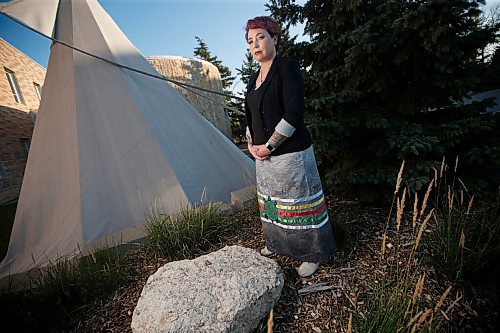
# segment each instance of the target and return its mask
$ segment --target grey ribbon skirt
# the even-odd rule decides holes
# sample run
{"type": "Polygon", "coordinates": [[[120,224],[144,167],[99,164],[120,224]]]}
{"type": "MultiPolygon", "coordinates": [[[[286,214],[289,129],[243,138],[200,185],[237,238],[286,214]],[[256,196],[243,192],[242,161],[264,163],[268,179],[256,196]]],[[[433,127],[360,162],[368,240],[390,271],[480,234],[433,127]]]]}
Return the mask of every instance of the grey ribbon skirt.
{"type": "Polygon", "coordinates": [[[256,161],[257,186],[261,221],[268,249],[272,251],[301,261],[316,262],[328,262],[332,257],[335,247],[331,226],[314,155],[313,146],[303,151],[275,156],[263,161],[256,161]]]}

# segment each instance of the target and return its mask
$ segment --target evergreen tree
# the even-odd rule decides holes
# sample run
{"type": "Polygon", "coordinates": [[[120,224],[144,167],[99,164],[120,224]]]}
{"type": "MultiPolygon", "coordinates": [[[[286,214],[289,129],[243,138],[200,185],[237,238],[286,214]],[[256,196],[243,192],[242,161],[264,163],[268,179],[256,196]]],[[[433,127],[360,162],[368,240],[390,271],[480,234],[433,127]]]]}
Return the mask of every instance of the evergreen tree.
{"type": "Polygon", "coordinates": [[[231,76],[231,71],[228,67],[223,65],[221,60],[218,59],[217,56],[213,56],[209,50],[207,45],[202,39],[197,36],[195,36],[196,41],[198,42],[198,46],[194,50],[194,56],[200,59],[207,61],[211,63],[217,67],[221,76],[222,83],[223,89],[225,93],[231,95],[232,93],[231,88],[235,77],[231,76]]]}
{"type": "Polygon", "coordinates": [[[484,74],[484,90],[489,90],[500,89],[500,46],[497,46],[494,53],[484,74]]]}
{"type": "Polygon", "coordinates": [[[206,43],[200,38],[197,36],[195,36],[196,42],[197,40],[198,45],[194,50],[194,56],[198,58],[198,59],[202,59],[211,62],[216,59],[211,54],[206,43]]]}
{"type": "Polygon", "coordinates": [[[489,68],[495,75],[497,79],[497,86],[494,88],[499,90],[500,86],[500,46],[497,46],[497,47],[491,60],[489,68]]]}
{"type": "MultiPolygon", "coordinates": [[[[249,82],[250,78],[259,68],[258,62],[254,60],[252,54],[248,48],[243,63],[241,67],[236,69],[237,74],[244,86],[243,90],[239,92],[239,96],[244,96],[246,92],[246,88],[249,82]]],[[[241,142],[246,140],[245,131],[246,127],[246,123],[244,113],[244,100],[235,100],[233,106],[242,112],[241,114],[234,114],[231,118],[231,122],[233,130],[233,136],[236,140],[241,142]]]]}
{"type": "MultiPolygon", "coordinates": [[[[238,69],[236,69],[236,71],[240,77],[243,84],[244,84],[245,88],[249,83],[251,76],[259,69],[259,65],[257,61],[255,61],[252,54],[248,48],[247,51],[245,55],[245,59],[243,62],[242,66],[238,69]]],[[[243,94],[247,91],[243,89],[242,94],[243,94]]]]}
{"type": "Polygon", "coordinates": [[[500,123],[498,115],[480,113],[484,104],[464,105],[461,101],[481,83],[481,74],[486,64],[480,61],[480,50],[498,39],[499,24],[482,24],[478,18],[481,13],[478,5],[483,1],[461,0],[348,0],[344,1],[310,0],[303,6],[294,5],[294,1],[271,0],[268,6],[275,17],[286,23],[303,22],[311,41],[290,47],[288,53],[298,58],[305,69],[307,120],[312,133],[318,162],[327,186],[338,192],[367,201],[373,201],[391,193],[399,165],[405,160],[406,181],[411,191],[418,191],[434,176],[433,168],[438,170],[443,155],[450,162],[460,155],[459,176],[476,195],[496,192],[500,178],[500,123]]]}

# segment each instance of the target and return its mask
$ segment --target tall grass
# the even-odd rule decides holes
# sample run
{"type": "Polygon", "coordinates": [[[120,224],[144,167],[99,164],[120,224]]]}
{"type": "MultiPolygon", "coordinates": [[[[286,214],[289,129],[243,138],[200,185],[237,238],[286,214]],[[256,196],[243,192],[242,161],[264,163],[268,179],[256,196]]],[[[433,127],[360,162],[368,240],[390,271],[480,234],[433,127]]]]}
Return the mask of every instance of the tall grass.
{"type": "Polygon", "coordinates": [[[366,307],[365,313],[366,313],[361,326],[360,332],[397,332],[403,324],[405,312],[405,304],[406,294],[408,291],[409,284],[407,283],[402,284],[397,292],[392,291],[390,282],[384,279],[378,284],[373,285],[372,288],[373,292],[366,307]]]}
{"type": "Polygon", "coordinates": [[[393,201],[382,236],[381,245],[374,273],[371,277],[371,292],[364,307],[357,310],[357,318],[354,331],[367,332],[393,333],[398,332],[437,332],[442,325],[451,307],[443,311],[443,307],[452,288],[443,288],[441,299],[431,302],[422,297],[426,284],[426,268],[422,262],[422,243],[426,241],[425,234],[431,219],[436,216],[435,210],[427,205],[435,184],[432,180],[421,200],[416,193],[413,197],[412,217],[405,218],[405,208],[411,197],[406,188],[401,189],[404,166],[404,161],[399,171],[394,193],[393,201]],[[401,241],[403,229],[406,237],[403,245],[401,241]]]}
{"type": "Polygon", "coordinates": [[[177,212],[173,214],[167,214],[159,210],[155,210],[146,219],[146,230],[148,238],[148,247],[151,252],[163,257],[171,260],[189,258],[206,250],[212,245],[221,241],[230,234],[231,228],[231,224],[229,219],[219,208],[216,204],[208,203],[209,204],[191,205],[182,208],[177,212]]]}
{"type": "Polygon", "coordinates": [[[465,185],[457,176],[458,157],[452,167],[447,165],[444,158],[439,169],[434,169],[434,177],[430,182],[424,194],[408,194],[406,188],[401,189],[404,161],[401,167],[396,184],[393,201],[382,237],[376,272],[372,277],[372,289],[365,306],[357,310],[357,319],[355,323],[360,332],[436,332],[442,330],[446,325],[452,310],[462,296],[453,301],[449,299],[452,287],[448,281],[461,282],[468,275],[485,269],[492,256],[498,258],[500,253],[500,206],[499,202],[477,204],[465,185]],[[438,280],[428,284],[429,270],[438,280]],[[426,295],[434,295],[434,300],[422,297],[428,287],[426,295]],[[401,244],[402,232],[406,233],[405,244],[401,244]],[[441,296],[435,296],[439,290],[441,296]]]}
{"type": "Polygon", "coordinates": [[[458,159],[457,157],[451,177],[447,177],[446,171],[451,169],[443,159],[439,174],[435,173],[435,182],[440,190],[435,194],[434,203],[438,212],[432,222],[431,226],[432,232],[429,241],[429,259],[434,267],[455,282],[461,282],[466,276],[479,271],[487,264],[493,254],[500,252],[500,201],[489,203],[474,203],[474,196],[469,193],[465,184],[457,177],[458,159]]]}
{"type": "Polygon", "coordinates": [[[19,331],[29,331],[33,330],[40,331],[55,331],[54,326],[59,326],[72,319],[71,313],[77,309],[84,307],[112,292],[131,278],[123,262],[123,256],[118,247],[114,247],[110,245],[97,248],[88,255],[83,257],[70,259],[66,257],[61,258],[44,267],[38,268],[30,272],[28,288],[20,290],[3,290],[0,294],[0,311],[13,322],[17,323],[19,331]]]}
{"type": "Polygon", "coordinates": [[[41,299],[48,299],[52,303],[66,309],[88,303],[97,298],[114,290],[129,278],[128,272],[125,268],[123,261],[123,256],[118,246],[100,246],[87,256],[83,256],[79,259],[71,259],[63,258],[51,263],[48,267],[36,269],[30,276],[31,288],[31,293],[33,297],[41,299]]]}

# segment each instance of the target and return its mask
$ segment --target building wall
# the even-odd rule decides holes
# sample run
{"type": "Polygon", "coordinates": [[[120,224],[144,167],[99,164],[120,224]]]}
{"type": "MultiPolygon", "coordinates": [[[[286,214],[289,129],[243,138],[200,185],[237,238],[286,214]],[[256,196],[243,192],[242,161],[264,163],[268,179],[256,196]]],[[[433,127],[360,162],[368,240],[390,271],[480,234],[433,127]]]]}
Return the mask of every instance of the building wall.
{"type": "Polygon", "coordinates": [[[35,91],[34,82],[42,87],[45,79],[46,69],[5,41],[0,38],[0,105],[9,107],[26,112],[38,110],[40,101],[35,91]],[[25,104],[16,102],[12,93],[7,77],[5,69],[8,69],[15,73],[25,102],[25,104]]]}
{"type": "Polygon", "coordinates": [[[37,113],[40,101],[35,90],[34,82],[43,88],[46,69],[0,38],[0,205],[18,198],[27,158],[27,149],[30,145],[33,129],[33,123],[37,113]],[[17,103],[8,80],[6,70],[10,70],[15,75],[24,103],[17,103]]]}
{"type": "MultiPolygon", "coordinates": [[[[177,56],[157,56],[146,58],[155,69],[162,75],[177,81],[200,87],[209,90],[223,93],[222,83],[220,74],[216,66],[206,61],[195,59],[189,59],[177,56]]],[[[174,88],[201,114],[226,136],[232,140],[232,132],[228,112],[223,106],[224,100],[223,96],[193,89],[187,90],[175,84],[168,82],[174,88]]]]}

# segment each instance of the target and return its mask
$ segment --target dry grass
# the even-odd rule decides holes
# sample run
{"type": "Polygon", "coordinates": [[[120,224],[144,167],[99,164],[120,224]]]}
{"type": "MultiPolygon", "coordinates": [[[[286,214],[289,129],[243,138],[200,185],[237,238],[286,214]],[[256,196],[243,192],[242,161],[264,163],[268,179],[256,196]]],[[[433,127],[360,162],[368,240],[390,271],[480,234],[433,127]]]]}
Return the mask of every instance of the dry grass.
{"type": "Polygon", "coordinates": [[[446,289],[441,298],[434,305],[421,297],[426,285],[426,268],[422,263],[419,248],[431,217],[435,216],[434,209],[427,210],[428,203],[432,190],[435,186],[434,180],[429,184],[419,207],[418,194],[414,194],[413,215],[410,223],[405,224],[405,231],[406,235],[402,235],[402,226],[404,222],[405,203],[408,195],[406,187],[399,191],[403,176],[404,161],[399,171],[393,200],[396,204],[395,225],[390,225],[392,209],[391,207],[382,237],[380,254],[377,262],[376,273],[370,281],[372,290],[365,304],[357,309],[357,319],[354,331],[363,332],[418,332],[422,331],[431,332],[442,326],[443,317],[439,311],[447,298],[451,288],[446,289]],[[401,243],[402,238],[406,239],[406,244],[414,244],[409,248],[401,243]]]}
{"type": "Polygon", "coordinates": [[[267,333],[273,333],[273,317],[274,309],[271,309],[267,322],[267,333]]]}

